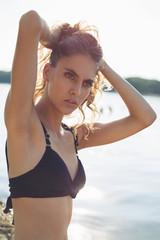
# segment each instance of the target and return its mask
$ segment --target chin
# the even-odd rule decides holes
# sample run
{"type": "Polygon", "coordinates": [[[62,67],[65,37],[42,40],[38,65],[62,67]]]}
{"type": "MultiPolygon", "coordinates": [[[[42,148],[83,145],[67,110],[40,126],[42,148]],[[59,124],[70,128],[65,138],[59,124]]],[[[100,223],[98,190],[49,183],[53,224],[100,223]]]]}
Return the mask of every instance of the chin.
{"type": "Polygon", "coordinates": [[[64,115],[66,116],[72,114],[76,109],[72,111],[64,111],[63,114],[64,115]]]}

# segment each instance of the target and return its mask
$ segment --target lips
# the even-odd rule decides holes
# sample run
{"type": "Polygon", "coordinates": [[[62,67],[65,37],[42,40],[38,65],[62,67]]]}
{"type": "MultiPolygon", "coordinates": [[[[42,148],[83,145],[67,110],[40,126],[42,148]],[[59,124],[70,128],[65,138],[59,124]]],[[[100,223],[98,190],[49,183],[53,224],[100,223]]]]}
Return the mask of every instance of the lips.
{"type": "Polygon", "coordinates": [[[73,99],[69,99],[65,100],[66,103],[71,106],[77,106],[78,104],[77,100],[73,99]]]}

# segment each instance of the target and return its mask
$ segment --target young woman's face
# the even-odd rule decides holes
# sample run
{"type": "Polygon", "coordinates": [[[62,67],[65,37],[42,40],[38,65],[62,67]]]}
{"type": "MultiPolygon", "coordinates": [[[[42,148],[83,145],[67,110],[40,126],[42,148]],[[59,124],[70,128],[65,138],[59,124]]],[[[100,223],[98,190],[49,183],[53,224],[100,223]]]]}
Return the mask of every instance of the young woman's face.
{"type": "Polygon", "coordinates": [[[85,101],[89,94],[92,86],[94,82],[96,76],[97,68],[96,62],[89,56],[83,55],[74,55],[69,57],[65,57],[59,60],[55,68],[51,67],[49,71],[48,86],[48,95],[51,102],[54,107],[60,112],[65,115],[70,114],[85,101]]]}

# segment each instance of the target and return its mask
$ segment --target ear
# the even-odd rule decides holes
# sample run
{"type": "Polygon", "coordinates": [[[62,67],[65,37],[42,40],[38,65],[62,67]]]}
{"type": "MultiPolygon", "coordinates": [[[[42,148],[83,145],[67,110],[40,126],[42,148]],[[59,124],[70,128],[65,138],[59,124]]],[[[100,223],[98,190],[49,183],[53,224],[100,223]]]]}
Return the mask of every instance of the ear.
{"type": "Polygon", "coordinates": [[[49,80],[49,74],[51,69],[51,65],[48,63],[47,62],[44,66],[43,71],[43,78],[45,82],[48,82],[49,80]]]}

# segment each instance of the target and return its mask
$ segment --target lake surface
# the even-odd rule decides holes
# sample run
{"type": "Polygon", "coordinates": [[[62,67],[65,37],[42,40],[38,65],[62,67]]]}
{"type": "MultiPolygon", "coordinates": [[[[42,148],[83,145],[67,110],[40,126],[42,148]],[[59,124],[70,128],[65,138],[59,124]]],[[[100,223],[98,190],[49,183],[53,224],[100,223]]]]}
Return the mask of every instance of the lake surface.
{"type": "MultiPolygon", "coordinates": [[[[154,124],[150,127],[135,135],[119,142],[103,146],[86,149],[79,151],[79,156],[85,168],[87,177],[87,184],[74,201],[73,215],[71,224],[69,231],[70,240],[152,240],[160,240],[160,97],[154,96],[145,96],[146,100],[150,103],[156,112],[158,117],[154,124]]],[[[8,183],[6,163],[4,152],[4,148],[6,136],[6,132],[3,118],[4,104],[9,87],[9,85],[4,84],[0,84],[0,200],[6,200],[9,193],[8,188],[8,183]]],[[[120,97],[115,93],[105,93],[98,104],[99,108],[104,110],[100,120],[101,122],[110,121],[120,118],[126,115],[127,111],[120,97]]]]}

